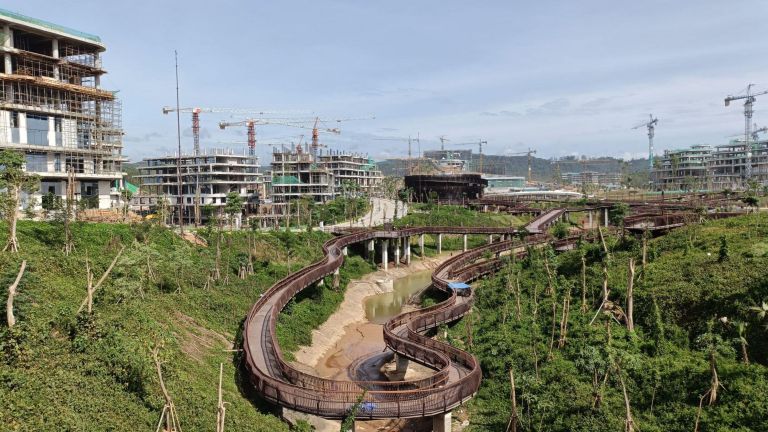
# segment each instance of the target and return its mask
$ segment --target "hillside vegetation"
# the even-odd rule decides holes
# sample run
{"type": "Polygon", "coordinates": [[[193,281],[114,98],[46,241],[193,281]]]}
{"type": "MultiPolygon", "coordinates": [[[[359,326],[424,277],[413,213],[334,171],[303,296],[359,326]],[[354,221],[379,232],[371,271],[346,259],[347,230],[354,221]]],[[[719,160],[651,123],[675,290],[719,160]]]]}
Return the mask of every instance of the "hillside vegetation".
{"type": "Polygon", "coordinates": [[[642,267],[642,239],[609,237],[609,257],[599,244],[583,244],[576,250],[557,255],[551,250],[535,251],[531,257],[508,263],[500,273],[475,284],[477,300],[473,312],[448,331],[447,339],[479,356],[485,378],[477,397],[469,403],[470,431],[504,431],[512,417],[510,371],[515,375],[518,431],[618,431],[625,430],[658,431],[768,431],[768,318],[762,304],[768,297],[768,218],[764,215],[752,215],[687,227],[647,242],[648,266],[642,267]],[[633,331],[627,330],[629,259],[635,261],[633,331]],[[603,297],[604,261],[607,269],[608,305],[598,312],[603,297]],[[585,260],[584,290],[582,286],[582,255],[585,260]]]}
{"type": "MultiPolygon", "coordinates": [[[[21,222],[19,226],[20,253],[0,252],[0,284],[4,293],[16,276],[22,259],[28,262],[13,306],[18,323],[12,328],[0,323],[0,429],[27,431],[54,430],[100,431],[109,430],[155,430],[164,402],[150,351],[158,347],[165,381],[185,431],[214,430],[219,362],[224,364],[223,398],[227,403],[226,430],[279,431],[288,429],[276,416],[269,414],[240,382],[236,369],[237,355],[231,351],[247,311],[263,291],[280,278],[320,257],[322,243],[330,237],[322,233],[286,233],[251,234],[254,274],[240,280],[238,273],[248,260],[248,233],[222,233],[219,281],[210,278],[216,262],[216,231],[209,232],[208,247],[193,246],[163,227],[74,223],[75,251],[67,257],[62,251],[63,233],[59,224],[42,222],[21,222]],[[86,294],[86,261],[94,272],[94,285],[123,246],[123,253],[102,286],[95,293],[92,314],[77,311],[86,294]]],[[[289,351],[305,341],[310,329],[326,318],[335,308],[343,294],[327,285],[294,302],[280,322],[281,337],[289,351]]],[[[342,270],[342,282],[365,269],[366,264],[351,260],[342,270]]]]}

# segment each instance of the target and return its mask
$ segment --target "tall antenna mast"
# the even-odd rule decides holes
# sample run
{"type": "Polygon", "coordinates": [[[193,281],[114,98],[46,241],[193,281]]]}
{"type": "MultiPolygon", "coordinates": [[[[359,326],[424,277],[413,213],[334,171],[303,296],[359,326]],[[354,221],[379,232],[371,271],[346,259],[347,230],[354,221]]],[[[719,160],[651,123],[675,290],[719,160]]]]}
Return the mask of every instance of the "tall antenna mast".
{"type": "Polygon", "coordinates": [[[176,99],[177,130],[177,141],[178,145],[177,162],[177,184],[179,200],[179,210],[178,221],[181,235],[183,235],[183,224],[184,202],[182,190],[183,190],[181,167],[181,150],[180,123],[180,110],[179,87],[178,62],[178,55],[176,50],[174,50],[175,60],[176,99]]]}

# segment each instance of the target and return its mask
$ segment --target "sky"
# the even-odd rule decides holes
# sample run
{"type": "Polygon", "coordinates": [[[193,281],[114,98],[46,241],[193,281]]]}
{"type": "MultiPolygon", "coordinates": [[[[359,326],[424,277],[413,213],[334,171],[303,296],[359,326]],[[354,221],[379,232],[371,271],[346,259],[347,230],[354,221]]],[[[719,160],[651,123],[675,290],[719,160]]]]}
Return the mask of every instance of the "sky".
{"type": "MultiPolygon", "coordinates": [[[[645,157],[649,147],[645,129],[631,129],[647,120],[650,112],[659,119],[655,140],[656,153],[695,144],[722,144],[745,129],[742,104],[723,105],[725,96],[742,93],[750,82],[759,90],[768,89],[768,45],[762,35],[768,2],[757,0],[606,1],[602,0],[522,1],[391,0],[384,2],[343,0],[273,1],[44,1],[28,0],[3,7],[100,36],[108,48],[102,57],[108,73],[102,80],[102,88],[118,91],[123,104],[124,152],[132,161],[176,152],[176,116],[162,114],[161,107],[175,104],[174,50],[178,52],[181,107],[236,108],[275,113],[273,117],[318,117],[329,120],[324,126],[341,128],[341,134],[321,134],[321,142],[330,148],[365,153],[377,159],[406,156],[408,137],[421,137],[412,152],[439,147],[439,135],[452,147],[477,149],[476,141],[485,140],[485,154],[512,154],[533,148],[539,157],[586,156],[645,157]],[[332,119],[354,118],[337,124],[332,119]]],[[[218,121],[237,121],[248,116],[226,113],[203,113],[201,146],[245,150],[245,127],[218,129],[218,121]]],[[[265,165],[274,146],[309,139],[311,130],[267,124],[257,129],[257,152],[265,165]]],[[[768,94],[755,103],[755,123],[768,126],[768,94]]],[[[192,151],[190,114],[181,117],[183,151],[192,151]]]]}

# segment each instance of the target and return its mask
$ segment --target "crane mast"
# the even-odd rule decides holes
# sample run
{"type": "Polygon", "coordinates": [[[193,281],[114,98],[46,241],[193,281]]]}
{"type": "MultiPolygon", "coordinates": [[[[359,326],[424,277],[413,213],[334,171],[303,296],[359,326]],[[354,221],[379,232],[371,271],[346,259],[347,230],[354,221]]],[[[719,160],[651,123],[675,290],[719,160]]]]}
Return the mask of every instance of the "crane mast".
{"type": "Polygon", "coordinates": [[[754,84],[750,83],[746,89],[746,94],[737,96],[728,95],[724,101],[726,108],[733,101],[744,99],[744,106],[745,128],[744,136],[745,142],[746,159],[745,163],[746,167],[745,179],[750,180],[752,176],[752,144],[750,141],[752,137],[751,129],[753,113],[753,104],[756,100],[756,97],[761,95],[768,94],[768,91],[764,91],[756,93],[752,93],[751,91],[754,84]]]}
{"type": "Polygon", "coordinates": [[[654,148],[653,139],[655,135],[655,128],[658,122],[658,118],[654,118],[653,114],[649,114],[649,121],[636,126],[631,129],[637,129],[643,127],[647,128],[647,135],[649,140],[648,161],[648,166],[649,174],[653,171],[654,152],[654,148]]]}

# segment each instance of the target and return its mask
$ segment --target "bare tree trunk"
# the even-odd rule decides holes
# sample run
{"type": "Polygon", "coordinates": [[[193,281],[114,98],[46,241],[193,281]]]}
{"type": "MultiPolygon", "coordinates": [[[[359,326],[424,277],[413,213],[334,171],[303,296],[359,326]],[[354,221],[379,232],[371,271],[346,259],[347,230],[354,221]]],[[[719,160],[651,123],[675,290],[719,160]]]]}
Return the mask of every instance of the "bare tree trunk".
{"type": "Polygon", "coordinates": [[[568,324],[570,308],[571,289],[570,284],[565,297],[563,301],[563,310],[561,318],[560,327],[560,336],[558,342],[558,348],[562,348],[565,344],[567,339],[568,324]]]}
{"type": "MultiPolygon", "coordinates": [[[[125,248],[123,245],[113,260],[110,265],[98,281],[91,291],[91,296],[100,287],[107,277],[111,272],[122,254],[125,248]]],[[[79,313],[87,306],[88,302],[88,297],[85,298],[81,304],[77,312],[79,313]]]]}
{"type": "Polygon", "coordinates": [[[583,255],[581,258],[582,265],[581,270],[582,294],[582,299],[580,308],[582,312],[587,312],[588,308],[586,297],[586,292],[587,288],[586,283],[586,260],[583,255]]]}
{"type": "Polygon", "coordinates": [[[544,262],[548,280],[547,288],[545,292],[546,295],[549,295],[553,294],[554,290],[553,283],[553,276],[549,266],[548,258],[545,253],[544,258],[544,262]]]}
{"type": "Polygon", "coordinates": [[[90,267],[90,263],[88,258],[86,256],[86,264],[87,294],[86,298],[87,312],[89,315],[92,313],[93,303],[93,295],[94,291],[93,286],[93,274],[90,267]]]}
{"type": "Polygon", "coordinates": [[[218,406],[217,413],[216,432],[224,432],[225,417],[226,411],[225,403],[223,402],[222,391],[223,367],[223,363],[220,363],[220,368],[218,390],[218,406]]]}
{"type": "Polygon", "coordinates": [[[549,361],[553,359],[553,351],[556,328],[557,320],[556,314],[557,316],[557,304],[554,300],[552,303],[552,327],[548,353],[547,356],[547,360],[549,361]]]}
{"type": "Polygon", "coordinates": [[[631,411],[630,401],[628,395],[624,380],[623,379],[623,375],[619,369],[617,372],[622,389],[625,407],[625,432],[634,432],[635,426],[631,411]]]}
{"type": "Polygon", "coordinates": [[[8,239],[3,251],[8,251],[13,253],[17,253],[19,249],[17,234],[18,209],[20,202],[20,188],[10,185],[8,186],[10,198],[10,201],[7,215],[9,226],[8,239]]]}
{"type": "Polygon", "coordinates": [[[629,277],[627,289],[627,309],[626,313],[627,321],[627,330],[630,332],[634,332],[633,307],[634,307],[633,294],[634,281],[635,271],[635,266],[634,259],[630,257],[629,262],[629,277]]]}
{"type": "Polygon", "coordinates": [[[643,280],[645,278],[647,261],[647,231],[643,233],[642,252],[642,268],[641,268],[643,280]]]}
{"type": "Polygon", "coordinates": [[[607,266],[604,262],[603,265],[603,304],[605,304],[608,300],[610,293],[610,291],[608,285],[608,273],[607,266]]]}
{"type": "Polygon", "coordinates": [[[517,427],[519,422],[519,418],[517,408],[516,393],[516,389],[513,370],[514,369],[510,368],[511,400],[511,417],[507,427],[507,432],[517,432],[517,427]]]}
{"type": "Polygon", "coordinates": [[[165,405],[161,414],[160,421],[157,428],[157,431],[172,432],[182,432],[174,404],[165,385],[162,373],[162,366],[158,356],[160,348],[156,347],[152,350],[152,354],[159,380],[159,382],[165,401],[165,405]],[[164,429],[161,429],[163,423],[165,423],[164,429]]]}
{"type": "Polygon", "coordinates": [[[23,260],[19,271],[13,284],[9,286],[8,291],[8,295],[6,308],[7,318],[7,324],[10,329],[15,325],[16,321],[13,309],[14,300],[17,293],[17,288],[20,281],[25,271],[27,260],[23,260]]]}
{"type": "Polygon", "coordinates": [[[598,224],[598,229],[599,237],[601,241],[602,247],[605,254],[606,258],[610,258],[610,254],[603,234],[601,229],[599,225],[598,224]]]}
{"type": "Polygon", "coordinates": [[[743,362],[745,365],[749,365],[750,363],[748,355],[746,340],[742,337],[741,339],[740,337],[741,353],[742,351],[743,362]]]}
{"type": "Polygon", "coordinates": [[[521,294],[520,289],[520,276],[518,272],[518,276],[516,278],[515,291],[516,289],[516,317],[519,322],[521,318],[521,307],[520,298],[521,294]]]}
{"type": "Polygon", "coordinates": [[[708,393],[709,395],[708,405],[711,406],[716,402],[718,391],[721,386],[718,375],[716,367],[716,360],[714,352],[710,352],[710,357],[711,383],[708,393]]]}

